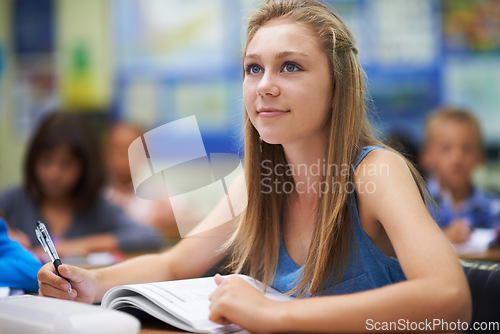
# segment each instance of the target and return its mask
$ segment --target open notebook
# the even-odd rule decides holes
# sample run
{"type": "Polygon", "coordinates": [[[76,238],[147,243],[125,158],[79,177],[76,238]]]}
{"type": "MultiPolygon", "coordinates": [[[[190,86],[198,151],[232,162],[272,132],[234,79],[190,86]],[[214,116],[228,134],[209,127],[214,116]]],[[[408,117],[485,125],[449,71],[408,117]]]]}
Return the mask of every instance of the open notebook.
{"type": "MultiPolygon", "coordinates": [[[[209,296],[216,287],[213,277],[202,278],[154,283],[123,285],[112,288],[104,295],[101,306],[112,309],[125,311],[129,308],[134,308],[143,311],[160,320],[180,329],[193,332],[218,333],[230,333],[242,331],[237,325],[223,326],[209,321],[209,296]]],[[[269,287],[265,288],[263,284],[247,276],[238,275],[261,291],[269,298],[284,301],[292,298],[284,295],[269,287]]]]}

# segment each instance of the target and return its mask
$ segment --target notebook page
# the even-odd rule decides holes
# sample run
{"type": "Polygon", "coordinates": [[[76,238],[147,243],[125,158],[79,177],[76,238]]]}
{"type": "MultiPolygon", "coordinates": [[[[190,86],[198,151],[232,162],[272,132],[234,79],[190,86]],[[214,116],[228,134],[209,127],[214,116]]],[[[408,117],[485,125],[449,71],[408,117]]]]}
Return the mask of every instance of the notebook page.
{"type": "MultiPolygon", "coordinates": [[[[210,332],[216,332],[229,330],[229,328],[222,330],[224,326],[219,325],[208,320],[209,316],[209,296],[217,287],[213,277],[142,284],[127,285],[111,289],[106,295],[103,300],[103,305],[109,307],[113,304],[112,300],[123,302],[129,299],[141,304],[139,308],[165,321],[170,322],[166,319],[172,317],[179,319],[181,322],[198,330],[204,330],[210,332]],[[143,296],[145,296],[140,298],[148,298],[140,301],[135,298],[131,298],[131,291],[143,296]],[[159,310],[170,313],[161,317],[157,316],[159,310]],[[150,308],[146,309],[147,299],[154,304],[150,308]]],[[[265,296],[275,300],[289,300],[291,297],[286,296],[269,287],[266,290],[265,296]]],[[[239,275],[243,279],[261,291],[264,291],[264,285],[260,282],[254,280],[247,276],[239,275]]],[[[238,328],[235,326],[230,327],[236,327],[230,330],[233,331],[238,328]]],[[[171,322],[172,325],[177,325],[171,322]]]]}

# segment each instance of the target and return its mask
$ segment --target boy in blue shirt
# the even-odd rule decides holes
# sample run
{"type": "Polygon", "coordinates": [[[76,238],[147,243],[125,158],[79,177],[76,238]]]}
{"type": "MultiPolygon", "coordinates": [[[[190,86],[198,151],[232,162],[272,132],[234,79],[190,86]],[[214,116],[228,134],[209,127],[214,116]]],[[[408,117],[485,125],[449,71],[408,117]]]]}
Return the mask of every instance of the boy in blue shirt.
{"type": "Polygon", "coordinates": [[[484,161],[482,137],[479,123],[475,116],[465,110],[449,107],[445,107],[437,110],[431,114],[426,123],[426,143],[423,155],[423,165],[432,172],[428,185],[430,192],[437,204],[437,210],[431,208],[432,215],[452,243],[463,243],[469,239],[471,231],[474,227],[487,228],[498,227],[500,223],[500,200],[498,196],[483,192],[472,185],[472,174],[475,168],[484,161]]]}
{"type": "Polygon", "coordinates": [[[6,222],[0,217],[0,287],[8,287],[12,289],[21,289],[30,292],[34,292],[38,291],[37,271],[43,266],[30,252],[25,249],[17,242],[8,238],[8,228],[6,222]]]}

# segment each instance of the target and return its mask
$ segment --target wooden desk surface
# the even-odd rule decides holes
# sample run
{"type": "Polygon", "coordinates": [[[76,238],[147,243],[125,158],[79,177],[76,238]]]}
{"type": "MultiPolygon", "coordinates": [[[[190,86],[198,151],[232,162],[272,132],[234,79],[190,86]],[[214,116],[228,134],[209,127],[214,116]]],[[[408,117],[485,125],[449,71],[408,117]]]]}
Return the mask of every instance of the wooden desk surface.
{"type": "Polygon", "coordinates": [[[141,325],[140,334],[176,334],[187,333],[163,322],[157,319],[150,316],[140,317],[141,325]]]}
{"type": "Polygon", "coordinates": [[[139,334],[183,334],[187,332],[175,331],[175,329],[169,330],[171,329],[155,329],[141,328],[139,334]]]}
{"type": "Polygon", "coordinates": [[[471,253],[465,254],[461,254],[459,257],[464,260],[482,261],[491,262],[499,262],[500,264],[500,246],[496,246],[494,247],[482,252],[471,253]]]}

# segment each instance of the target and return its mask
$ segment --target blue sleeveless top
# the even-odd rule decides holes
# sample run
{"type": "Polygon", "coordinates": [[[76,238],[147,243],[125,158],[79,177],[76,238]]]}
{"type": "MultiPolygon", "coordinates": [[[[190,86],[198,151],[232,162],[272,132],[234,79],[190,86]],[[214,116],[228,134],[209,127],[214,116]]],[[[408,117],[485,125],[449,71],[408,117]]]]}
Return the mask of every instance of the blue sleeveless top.
{"type": "MultiPolygon", "coordinates": [[[[382,253],[371,241],[363,229],[360,222],[355,196],[352,195],[353,234],[350,245],[350,249],[346,269],[343,277],[337,285],[333,286],[333,282],[326,286],[321,295],[330,295],[351,293],[363,291],[406,280],[405,276],[397,260],[382,253]]],[[[298,277],[300,277],[303,266],[299,267],[289,256],[284,246],[283,240],[281,237],[277,269],[272,287],[281,292],[286,293],[295,287],[299,281],[298,277]]],[[[375,149],[382,148],[377,146],[366,146],[360,151],[355,164],[356,168],[368,153],[375,149]]]]}

